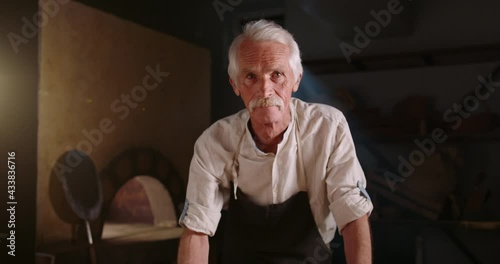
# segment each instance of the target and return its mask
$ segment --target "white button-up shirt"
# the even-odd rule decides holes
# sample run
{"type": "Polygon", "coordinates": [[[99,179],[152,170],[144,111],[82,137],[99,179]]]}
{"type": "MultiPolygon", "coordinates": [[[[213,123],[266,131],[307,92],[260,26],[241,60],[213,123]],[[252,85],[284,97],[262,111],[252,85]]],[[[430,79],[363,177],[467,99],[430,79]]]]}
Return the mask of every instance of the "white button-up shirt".
{"type": "Polygon", "coordinates": [[[195,231],[213,236],[215,232],[221,216],[221,209],[227,207],[231,184],[235,184],[254,202],[260,205],[266,205],[284,202],[299,191],[307,191],[313,217],[325,243],[329,243],[333,238],[337,227],[341,230],[350,222],[372,212],[373,206],[365,190],[366,180],[356,155],[354,144],[345,117],[339,110],[327,105],[307,103],[293,97],[290,103],[292,120],[278,146],[276,155],[272,153],[264,153],[257,148],[248,128],[249,114],[246,109],[218,121],[204,131],[195,144],[194,153],[191,163],[185,207],[179,221],[181,225],[195,231]]]}

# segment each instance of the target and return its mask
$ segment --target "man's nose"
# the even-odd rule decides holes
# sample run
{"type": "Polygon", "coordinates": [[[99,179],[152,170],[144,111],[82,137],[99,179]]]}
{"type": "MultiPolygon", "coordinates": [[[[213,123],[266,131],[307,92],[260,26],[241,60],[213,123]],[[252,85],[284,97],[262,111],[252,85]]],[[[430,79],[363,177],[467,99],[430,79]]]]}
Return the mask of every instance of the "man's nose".
{"type": "Polygon", "coordinates": [[[268,78],[265,77],[261,78],[258,89],[260,90],[258,91],[260,96],[264,98],[272,96],[274,92],[273,85],[272,81],[268,78]]]}

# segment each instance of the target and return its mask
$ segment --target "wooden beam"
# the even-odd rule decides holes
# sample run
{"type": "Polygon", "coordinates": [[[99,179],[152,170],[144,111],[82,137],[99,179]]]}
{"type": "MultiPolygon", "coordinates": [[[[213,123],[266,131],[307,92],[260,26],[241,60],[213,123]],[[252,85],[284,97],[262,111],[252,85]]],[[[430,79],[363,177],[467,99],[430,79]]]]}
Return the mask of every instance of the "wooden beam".
{"type": "Polygon", "coordinates": [[[439,49],[424,51],[420,51],[401,53],[376,55],[372,56],[353,56],[350,64],[343,58],[305,60],[304,59],[303,64],[310,72],[317,74],[330,74],[354,72],[414,68],[419,67],[440,66],[466,64],[500,61],[500,44],[491,45],[473,46],[444,49],[439,49]]]}

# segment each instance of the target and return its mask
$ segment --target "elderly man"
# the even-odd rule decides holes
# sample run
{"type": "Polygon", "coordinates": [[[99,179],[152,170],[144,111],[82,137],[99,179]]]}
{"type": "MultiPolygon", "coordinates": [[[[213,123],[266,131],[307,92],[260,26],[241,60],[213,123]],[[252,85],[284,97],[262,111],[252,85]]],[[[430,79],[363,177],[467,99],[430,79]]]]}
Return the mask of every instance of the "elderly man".
{"type": "Polygon", "coordinates": [[[353,142],[346,119],[341,112],[330,106],[306,103],[291,96],[298,89],[302,76],[300,52],[297,44],[290,33],[274,23],[262,19],[246,25],[242,34],[235,38],[229,50],[229,61],[228,72],[234,93],[242,98],[246,109],[216,122],[203,133],[196,142],[190,170],[185,208],[180,218],[180,224],[185,227],[179,246],[179,263],[208,263],[209,242],[207,236],[213,236],[216,231],[223,208],[229,211],[224,237],[224,263],[331,263],[330,249],[326,245],[333,239],[337,227],[344,239],[347,263],[371,263],[371,242],[368,217],[373,207],[365,188],[366,180],[356,156],[353,142]]]}

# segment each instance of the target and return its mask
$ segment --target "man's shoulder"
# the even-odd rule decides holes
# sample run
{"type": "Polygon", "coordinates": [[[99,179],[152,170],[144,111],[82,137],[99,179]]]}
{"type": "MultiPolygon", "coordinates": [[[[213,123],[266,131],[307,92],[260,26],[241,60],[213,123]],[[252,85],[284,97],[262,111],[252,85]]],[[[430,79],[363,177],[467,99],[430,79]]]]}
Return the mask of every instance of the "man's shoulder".
{"type": "Polygon", "coordinates": [[[306,102],[296,98],[292,98],[292,103],[295,105],[296,113],[299,119],[303,122],[309,123],[326,122],[332,125],[337,125],[341,122],[345,120],[344,114],[338,109],[332,106],[324,104],[318,103],[314,103],[306,102]]]}
{"type": "Polygon", "coordinates": [[[220,119],[219,119],[206,129],[200,136],[198,140],[201,141],[209,141],[216,144],[229,143],[238,136],[241,136],[244,131],[246,122],[248,121],[248,112],[244,109],[234,114],[220,119]]]}

